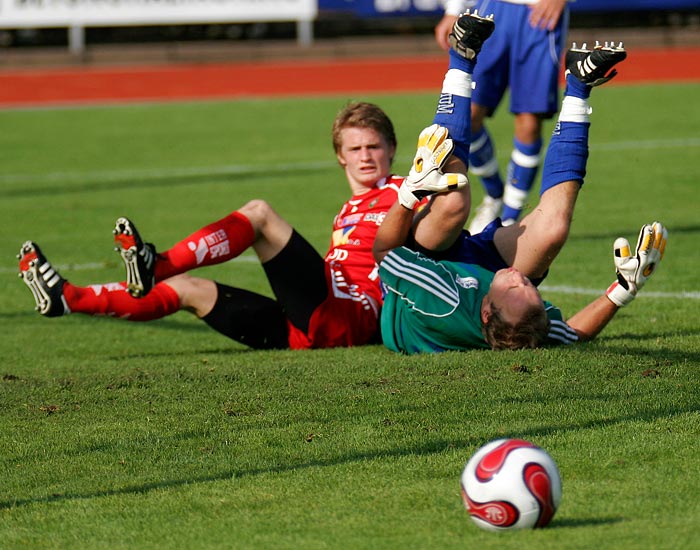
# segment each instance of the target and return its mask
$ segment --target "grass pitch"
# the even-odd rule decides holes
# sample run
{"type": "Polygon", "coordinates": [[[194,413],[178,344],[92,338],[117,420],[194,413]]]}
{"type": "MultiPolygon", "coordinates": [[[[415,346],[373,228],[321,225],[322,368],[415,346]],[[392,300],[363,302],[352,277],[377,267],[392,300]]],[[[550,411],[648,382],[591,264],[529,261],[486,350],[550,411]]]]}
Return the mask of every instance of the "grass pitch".
{"type": "MultiPolygon", "coordinates": [[[[406,172],[418,132],[431,121],[436,98],[431,94],[175,104],[0,112],[0,213],[4,222],[0,244],[0,357],[0,546],[7,548],[592,548],[690,548],[698,546],[700,467],[697,452],[700,429],[700,359],[697,186],[700,124],[699,85],[610,87],[594,91],[589,169],[570,239],[547,280],[542,294],[571,314],[602,292],[613,279],[612,241],[621,234],[633,241],[641,224],[659,218],[670,230],[665,262],[635,302],[621,312],[596,342],[565,349],[507,352],[480,351],[413,357],[395,355],[380,346],[304,352],[256,352],[227,340],[184,312],[146,325],[77,315],[49,320],[34,313],[31,295],[16,275],[15,255],[24,239],[35,239],[62,274],[78,285],[122,279],[120,260],[111,249],[113,219],[128,214],[147,238],[163,248],[255,197],[267,199],[321,251],[327,249],[331,219],[349,192],[330,145],[330,122],[348,99],[366,99],[382,104],[396,124],[400,146],[394,169],[406,172]],[[526,438],[544,447],[558,463],[563,481],[563,501],[549,529],[497,534],[481,531],[469,521],[459,496],[459,476],[470,455],[487,440],[509,436],[526,438]]],[[[270,294],[262,270],[249,252],[236,261],[199,271],[200,275],[270,294]]],[[[510,151],[511,117],[502,111],[492,123],[503,166],[510,151]]],[[[481,198],[479,183],[473,183],[475,205],[481,198]]]]}

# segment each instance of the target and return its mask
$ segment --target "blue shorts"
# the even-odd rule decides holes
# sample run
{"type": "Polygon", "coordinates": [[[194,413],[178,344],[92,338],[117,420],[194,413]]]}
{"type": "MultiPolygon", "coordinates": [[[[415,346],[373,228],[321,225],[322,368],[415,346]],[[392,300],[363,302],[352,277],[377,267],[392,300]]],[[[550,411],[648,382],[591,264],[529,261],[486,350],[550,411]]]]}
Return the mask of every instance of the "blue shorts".
{"type": "Polygon", "coordinates": [[[431,253],[430,256],[436,259],[469,264],[476,264],[492,272],[509,267],[500,255],[493,241],[496,230],[502,227],[501,220],[497,218],[476,235],[472,235],[467,231],[463,231],[452,246],[448,249],[437,254],[431,253]]]}
{"type": "MultiPolygon", "coordinates": [[[[426,255],[436,260],[444,260],[454,262],[477,265],[495,273],[498,270],[510,267],[501,256],[494,243],[494,236],[497,230],[502,227],[501,219],[497,218],[476,235],[472,235],[467,231],[463,231],[452,246],[445,251],[433,252],[421,251],[426,255]]],[[[539,278],[531,278],[531,282],[536,286],[542,282],[548,273],[539,278]]]]}
{"type": "Polygon", "coordinates": [[[486,107],[491,115],[496,109],[508,88],[510,88],[510,112],[515,113],[536,113],[551,117],[558,109],[560,64],[568,31],[568,7],[563,13],[555,29],[551,31],[532,28],[528,20],[531,8],[527,5],[510,3],[497,0],[479,0],[477,7],[479,14],[493,14],[497,26],[479,54],[473,75],[476,86],[472,94],[472,103],[486,107]]]}

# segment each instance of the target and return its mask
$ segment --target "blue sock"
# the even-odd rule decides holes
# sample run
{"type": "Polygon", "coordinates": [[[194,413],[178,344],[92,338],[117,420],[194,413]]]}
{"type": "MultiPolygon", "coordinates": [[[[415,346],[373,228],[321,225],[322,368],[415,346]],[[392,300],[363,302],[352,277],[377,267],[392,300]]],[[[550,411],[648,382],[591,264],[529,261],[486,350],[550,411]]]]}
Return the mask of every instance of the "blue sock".
{"type": "Polygon", "coordinates": [[[470,98],[442,92],[440,98],[437,111],[434,117],[433,122],[447,128],[454,142],[455,146],[453,153],[469,167],[469,149],[471,137],[471,100],[470,98]]]}
{"type": "Polygon", "coordinates": [[[476,61],[466,59],[450,48],[449,53],[449,68],[457,69],[465,72],[469,74],[473,73],[476,61]]]}
{"type": "Polygon", "coordinates": [[[584,99],[588,99],[590,95],[592,88],[579,80],[572,74],[568,74],[566,77],[565,97],[567,95],[584,99]]]}
{"type": "Polygon", "coordinates": [[[469,157],[470,167],[474,175],[479,176],[488,195],[493,198],[498,198],[502,197],[504,187],[495,153],[495,149],[490,135],[485,126],[482,126],[482,128],[471,136],[471,144],[469,157]]]}
{"type": "Polygon", "coordinates": [[[471,141],[471,76],[474,66],[474,61],[464,59],[455,52],[450,50],[448,71],[445,77],[437,109],[433,122],[447,128],[455,144],[454,154],[468,166],[469,160],[469,148],[471,141]]]}
{"type": "Polygon", "coordinates": [[[524,202],[518,197],[522,197],[526,200],[527,195],[532,187],[539,168],[539,157],[542,147],[542,139],[537,140],[534,144],[525,144],[514,139],[514,150],[509,163],[507,181],[509,185],[523,193],[507,193],[507,197],[512,197],[513,202],[505,201],[503,208],[502,219],[506,220],[510,219],[517,220],[524,206],[524,202]]]}
{"type": "Polygon", "coordinates": [[[577,181],[583,186],[588,155],[588,139],[590,123],[572,122],[563,122],[559,121],[556,125],[548,147],[546,158],[544,163],[540,196],[549,189],[566,181],[577,181]]]}

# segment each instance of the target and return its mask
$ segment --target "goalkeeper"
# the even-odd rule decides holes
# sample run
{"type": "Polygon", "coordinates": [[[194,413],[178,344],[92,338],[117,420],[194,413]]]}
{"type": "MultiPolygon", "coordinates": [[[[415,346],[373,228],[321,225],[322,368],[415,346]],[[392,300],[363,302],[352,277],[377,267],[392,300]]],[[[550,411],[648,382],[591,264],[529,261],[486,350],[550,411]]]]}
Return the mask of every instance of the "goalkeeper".
{"type": "MultiPolygon", "coordinates": [[[[503,349],[531,348],[549,344],[565,344],[594,338],[622,307],[630,303],[657,267],[666,247],[667,231],[659,221],[642,226],[635,251],[623,237],[614,242],[614,261],[618,277],[605,293],[565,322],[559,310],[541,298],[537,287],[567,239],[577,197],[584,180],[588,153],[589,107],[588,98],[592,88],[609,80],[617,74],[613,67],[627,56],[621,44],[593,48],[572,48],[566,55],[566,92],[545,160],[539,206],[516,224],[503,228],[498,219],[475,237],[461,231],[453,245],[439,253],[422,249],[420,227],[411,235],[414,216],[412,201],[404,199],[409,189],[418,197],[441,189],[440,183],[452,173],[465,174],[468,160],[471,75],[480,48],[494,27],[493,20],[466,13],[458,19],[451,36],[450,65],[443,84],[434,125],[422,131],[415,160],[398,201],[392,206],[376,236],[374,248],[386,294],[381,318],[382,340],[391,350],[412,353],[480,348],[503,349]]],[[[468,204],[468,185],[459,191],[433,196],[433,202],[459,195],[468,204]]],[[[436,229],[436,237],[456,230],[448,221],[436,229]]]]}

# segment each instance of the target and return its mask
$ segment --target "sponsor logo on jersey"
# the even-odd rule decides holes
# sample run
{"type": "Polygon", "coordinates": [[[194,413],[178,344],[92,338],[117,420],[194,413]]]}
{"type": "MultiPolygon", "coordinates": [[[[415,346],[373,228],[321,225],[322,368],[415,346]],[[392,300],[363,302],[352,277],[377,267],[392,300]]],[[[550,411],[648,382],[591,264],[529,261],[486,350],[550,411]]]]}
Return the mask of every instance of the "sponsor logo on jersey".
{"type": "Polygon", "coordinates": [[[384,220],[386,216],[386,212],[375,212],[373,213],[367,213],[364,218],[364,220],[369,222],[373,222],[377,225],[381,225],[384,220]]]}
{"type": "Polygon", "coordinates": [[[332,235],[332,242],[334,247],[346,245],[350,242],[350,236],[356,227],[354,225],[349,227],[344,227],[340,229],[334,231],[332,235]]]}
{"type": "Polygon", "coordinates": [[[479,283],[477,279],[473,277],[464,277],[464,278],[457,276],[455,280],[458,285],[465,289],[475,289],[479,288],[479,283]]]}
{"type": "Polygon", "coordinates": [[[348,258],[349,254],[347,250],[340,248],[335,248],[327,255],[326,260],[327,262],[334,261],[344,262],[348,258]]]}
{"type": "Polygon", "coordinates": [[[346,279],[344,273],[339,269],[332,268],[332,273],[333,277],[332,282],[333,293],[336,298],[353,300],[355,302],[359,302],[364,310],[374,309],[377,314],[377,309],[371,299],[367,296],[359,285],[354,283],[349,283],[346,279]]]}
{"type": "Polygon", "coordinates": [[[363,215],[362,213],[354,213],[356,214],[351,214],[342,218],[339,223],[340,227],[350,226],[354,226],[359,223],[362,219],[363,215]]]}

